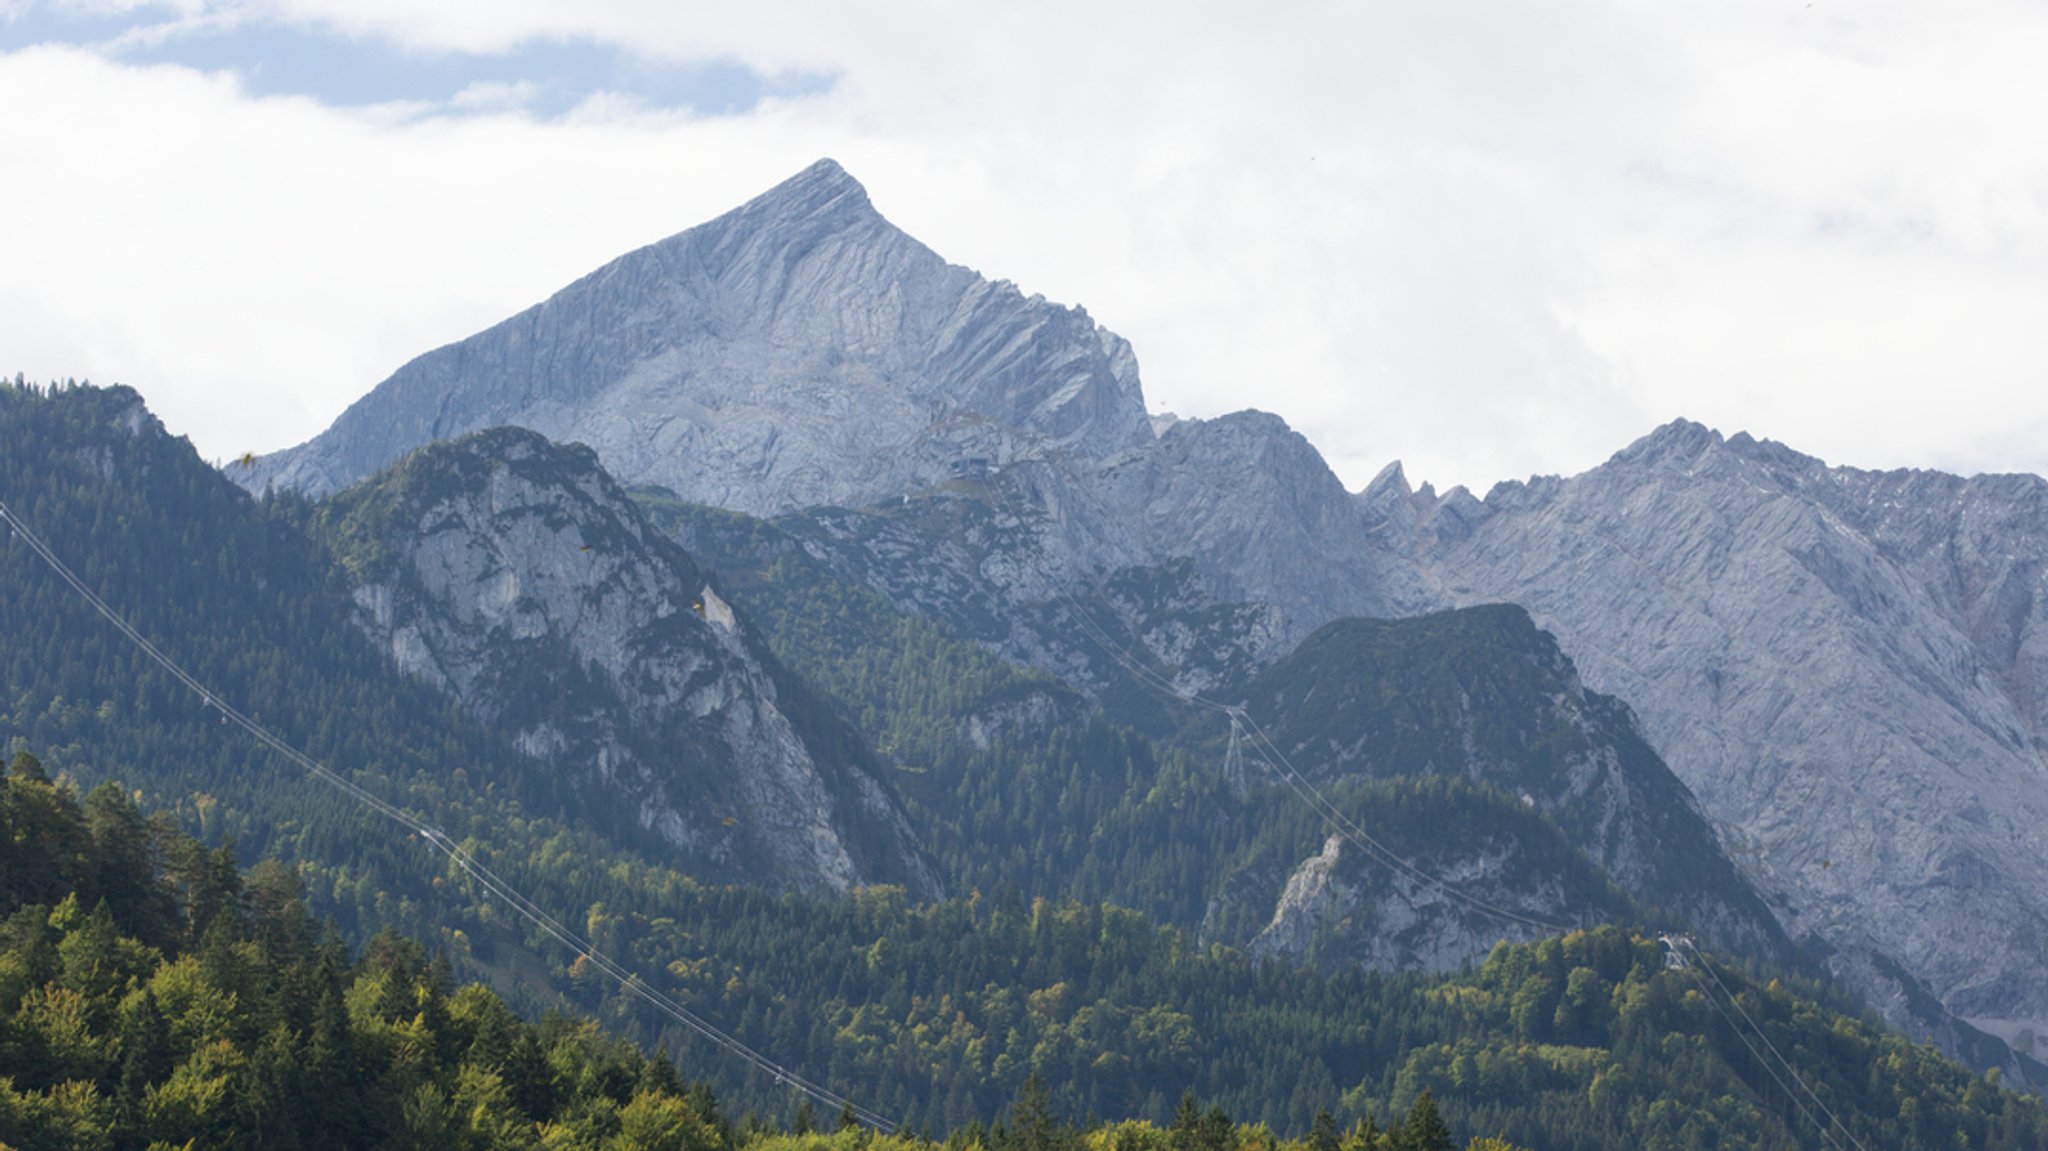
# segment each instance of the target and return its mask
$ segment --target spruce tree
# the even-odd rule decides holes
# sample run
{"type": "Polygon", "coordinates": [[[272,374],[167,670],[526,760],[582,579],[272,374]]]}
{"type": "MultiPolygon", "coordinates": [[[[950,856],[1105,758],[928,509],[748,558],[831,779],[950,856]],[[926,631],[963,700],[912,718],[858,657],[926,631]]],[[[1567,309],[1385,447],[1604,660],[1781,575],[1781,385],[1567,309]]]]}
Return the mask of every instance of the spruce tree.
{"type": "Polygon", "coordinates": [[[1009,1129],[1009,1147],[1016,1151],[1062,1151],[1068,1142],[1066,1130],[1054,1112],[1049,1088],[1034,1070],[1026,1079],[1012,1108],[1012,1122],[1009,1129]]]}
{"type": "Polygon", "coordinates": [[[118,1110],[125,1120],[139,1120],[145,1089],[168,1078],[173,1068],[171,1041],[168,1025],[160,1010],[152,990],[145,986],[135,1006],[123,1014],[119,1035],[122,1063],[116,1097],[118,1110]]]}
{"type": "Polygon", "coordinates": [[[1327,1109],[1320,1109],[1316,1114],[1308,1140],[1309,1151],[1340,1151],[1340,1140],[1334,1119],[1327,1109]]]}
{"type": "Polygon", "coordinates": [[[1447,1125],[1441,1116],[1432,1092],[1426,1089],[1416,1100],[1409,1113],[1402,1134],[1403,1151],[1455,1151],[1455,1145],[1447,1125]]]}

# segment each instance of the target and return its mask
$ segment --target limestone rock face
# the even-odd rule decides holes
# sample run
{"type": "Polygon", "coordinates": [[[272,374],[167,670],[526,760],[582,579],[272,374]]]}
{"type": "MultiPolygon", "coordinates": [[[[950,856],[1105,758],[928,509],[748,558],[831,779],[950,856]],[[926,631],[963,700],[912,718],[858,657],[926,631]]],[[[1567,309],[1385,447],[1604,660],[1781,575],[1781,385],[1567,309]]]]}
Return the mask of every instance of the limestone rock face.
{"type": "Polygon", "coordinates": [[[774,522],[845,580],[867,584],[900,606],[946,623],[1021,662],[1040,666],[1088,688],[1116,678],[1115,658],[1087,629],[1098,626],[1192,691],[1242,676],[1284,653],[1316,626],[1338,615],[1400,615],[1438,602],[1415,571],[1375,563],[1374,541],[1359,520],[1353,500],[1310,443],[1275,416],[1248,410],[1211,420],[1176,420],[1159,440],[1099,460],[1069,455],[973,469],[946,482],[861,509],[817,508],[784,514],[774,522]]]}
{"type": "MultiPolygon", "coordinates": [[[[1359,968],[1379,971],[1445,973],[1479,962],[1503,939],[1521,941],[1542,936],[1541,929],[1521,928],[1462,906],[1439,891],[1366,860],[1358,850],[1333,833],[1319,854],[1308,857],[1288,876],[1268,925],[1248,944],[1254,956],[1312,963],[1334,969],[1359,968]]],[[[1558,878],[1546,875],[1532,883],[1527,861],[1511,840],[1479,844],[1470,853],[1442,852],[1425,861],[1432,873],[1460,891],[1482,896],[1492,904],[1535,915],[1554,914],[1562,901],[1558,878]]]]}
{"type": "Polygon", "coordinates": [[[309,443],[264,458],[239,478],[255,491],[274,484],[321,495],[359,481],[419,445],[503,424],[594,447],[614,476],[662,485],[693,501],[764,514],[817,504],[857,506],[947,478],[963,458],[997,465],[1054,451],[1101,455],[1151,440],[1130,346],[1079,311],[1056,306],[947,262],[881,218],[858,183],[827,159],[725,216],[617,259],[544,302],[486,331],[407,363],[309,443]]]}
{"type": "Polygon", "coordinates": [[[2048,668],[2048,482],[2029,476],[1956,477],[1926,472],[1879,473],[1829,466],[1780,446],[1681,422],[1666,426],[1585,475],[1500,485],[1481,502],[1463,494],[1410,493],[1398,478],[1361,496],[1361,509],[1451,603],[1518,601],[1571,652],[1589,685],[1631,701],[1655,747],[1719,822],[1738,857],[1781,901],[1789,926],[1830,942],[1850,976],[1895,962],[1955,1012],[2005,1035],[2048,1021],[2048,982],[2039,965],[2048,927],[2048,858],[2038,849],[2048,803],[2041,707],[2048,668]]]}
{"type": "Polygon", "coordinates": [[[356,582],[360,624],[406,673],[441,688],[508,735],[520,750],[555,766],[570,790],[592,789],[632,812],[640,827],[704,873],[841,893],[863,883],[901,882],[920,895],[938,891],[906,822],[852,735],[772,663],[691,557],[647,525],[586,449],[557,447],[528,431],[502,429],[418,452],[390,472],[338,497],[325,509],[356,582]]]}
{"type": "Polygon", "coordinates": [[[1249,410],[1209,420],[1181,420],[1172,425],[1155,446],[1111,461],[1084,481],[1095,495],[1103,538],[1137,541],[1142,563],[1189,557],[1217,601],[1272,604],[1286,616],[1290,643],[1330,619],[1349,615],[1394,616],[1427,609],[1432,597],[1412,572],[1377,561],[1353,500],[1313,446],[1276,416],[1249,410]]]}

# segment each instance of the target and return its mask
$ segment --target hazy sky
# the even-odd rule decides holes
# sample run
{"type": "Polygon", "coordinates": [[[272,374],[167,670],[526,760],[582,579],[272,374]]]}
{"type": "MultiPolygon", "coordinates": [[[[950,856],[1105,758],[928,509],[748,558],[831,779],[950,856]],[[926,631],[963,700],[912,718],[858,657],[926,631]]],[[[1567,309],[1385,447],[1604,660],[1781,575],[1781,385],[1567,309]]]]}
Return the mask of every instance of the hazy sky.
{"type": "Polygon", "coordinates": [[[2036,2],[1417,3],[1205,4],[674,3],[657,0],[0,0],[0,370],[128,383],[213,459],[300,442],[409,357],[497,321],[622,252],[712,217],[828,154],[863,181],[883,214],[952,260],[1088,311],[1136,345],[1153,408],[1207,416],[1251,405],[1278,412],[1315,441],[1353,488],[1394,458],[1441,486],[1582,469],[1676,415],[1776,439],[1841,464],[2048,472],[2048,7],[2036,2]]]}

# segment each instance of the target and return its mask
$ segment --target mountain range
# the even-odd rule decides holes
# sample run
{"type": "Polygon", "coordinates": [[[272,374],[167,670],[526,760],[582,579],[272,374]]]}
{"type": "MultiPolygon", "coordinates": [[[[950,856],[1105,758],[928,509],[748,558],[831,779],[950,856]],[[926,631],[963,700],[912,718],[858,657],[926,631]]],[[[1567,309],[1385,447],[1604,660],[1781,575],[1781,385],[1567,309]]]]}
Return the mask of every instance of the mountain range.
{"type": "Polygon", "coordinates": [[[1412,488],[1395,464],[1360,492],[1347,492],[1308,442],[1275,417],[1251,411],[1204,421],[1146,417],[1131,347],[1086,316],[948,264],[881,218],[856,180],[825,160],[728,215],[621,258],[515,318],[407,364],[318,436],[235,477],[253,490],[338,491],[427,442],[503,423],[590,445],[607,471],[646,494],[771,519],[782,541],[832,576],[1097,700],[1136,699],[1116,656],[1075,627],[1081,612],[1184,692],[1242,683],[1333,619],[1401,617],[1489,601],[1521,604],[1554,635],[1590,688],[1633,706],[1644,737],[1696,798],[1726,851],[1783,924],[1904,1026],[1937,1032],[1928,998],[2027,1049],[2048,1018],[2048,979],[2041,976],[2048,870],[2035,838],[2048,804],[2042,725],[2048,484],[2033,476],[1960,477],[1831,467],[1779,445],[1676,421],[1582,476],[1503,483],[1484,496],[1412,488]]]}
{"type": "MultiPolygon", "coordinates": [[[[1309,443],[1274,416],[1147,417],[1132,348],[1086,316],[948,264],[883,219],[851,176],[826,160],[729,215],[621,258],[517,317],[404,366],[311,443],[214,472],[125,389],[8,389],[0,397],[0,479],[8,505],[214,688],[583,918],[591,936],[804,1050],[844,1086],[879,1073],[927,1115],[984,1116],[1021,1064],[979,1052],[946,1098],[909,1086],[936,1055],[908,1032],[874,1043],[791,1019],[883,1009],[799,995],[714,970],[740,952],[761,969],[788,961],[749,940],[867,931],[895,891],[943,918],[1027,896],[1129,907],[1204,949],[1328,973],[1452,973],[1501,962],[1498,946],[1607,922],[1677,932],[1794,980],[1829,972],[1903,1030],[1985,1067],[2048,1083],[2031,1054],[2048,991],[2037,969],[2048,876],[2028,844],[2048,792],[2040,757],[2042,480],[1836,469],[1776,445],[1676,421],[1584,475],[1439,494],[1393,467],[1348,493],[1309,443]]],[[[576,972],[523,959],[521,932],[367,828],[314,781],[276,774],[245,748],[222,757],[207,708],[120,646],[45,572],[8,580],[4,693],[0,734],[82,782],[121,778],[198,832],[297,863],[319,910],[348,930],[428,934],[528,1010],[579,994],[576,972]]],[[[903,1011],[982,994],[929,965],[899,973],[903,1011]]],[[[1126,1108],[1181,1066],[1175,1055],[1114,1090],[1126,1108]]],[[[1303,1121],[1319,1090],[1307,1082],[1257,1105],[1303,1121]]],[[[997,999],[970,1026],[1016,1030],[997,999]]],[[[893,970],[874,937],[866,971],[893,970]]]]}

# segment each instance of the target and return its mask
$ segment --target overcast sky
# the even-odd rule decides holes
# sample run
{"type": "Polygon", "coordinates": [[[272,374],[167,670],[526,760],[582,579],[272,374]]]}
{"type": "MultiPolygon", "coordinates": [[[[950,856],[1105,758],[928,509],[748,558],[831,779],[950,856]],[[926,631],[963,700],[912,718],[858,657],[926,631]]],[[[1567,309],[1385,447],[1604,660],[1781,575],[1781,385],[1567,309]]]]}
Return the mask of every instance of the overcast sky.
{"type": "Polygon", "coordinates": [[[1312,439],[1354,489],[1394,458],[1441,487],[1587,468],[1655,425],[1682,415],[1856,465],[2048,472],[2048,7],[2035,2],[1385,3],[932,4],[493,0],[0,0],[0,370],[130,384],[211,459],[303,441],[409,357],[503,319],[619,253],[706,220],[829,154],[865,183],[881,212],[952,260],[1089,312],[1136,345],[1152,407],[1205,417],[1251,405],[1278,412],[1312,439]]]}

